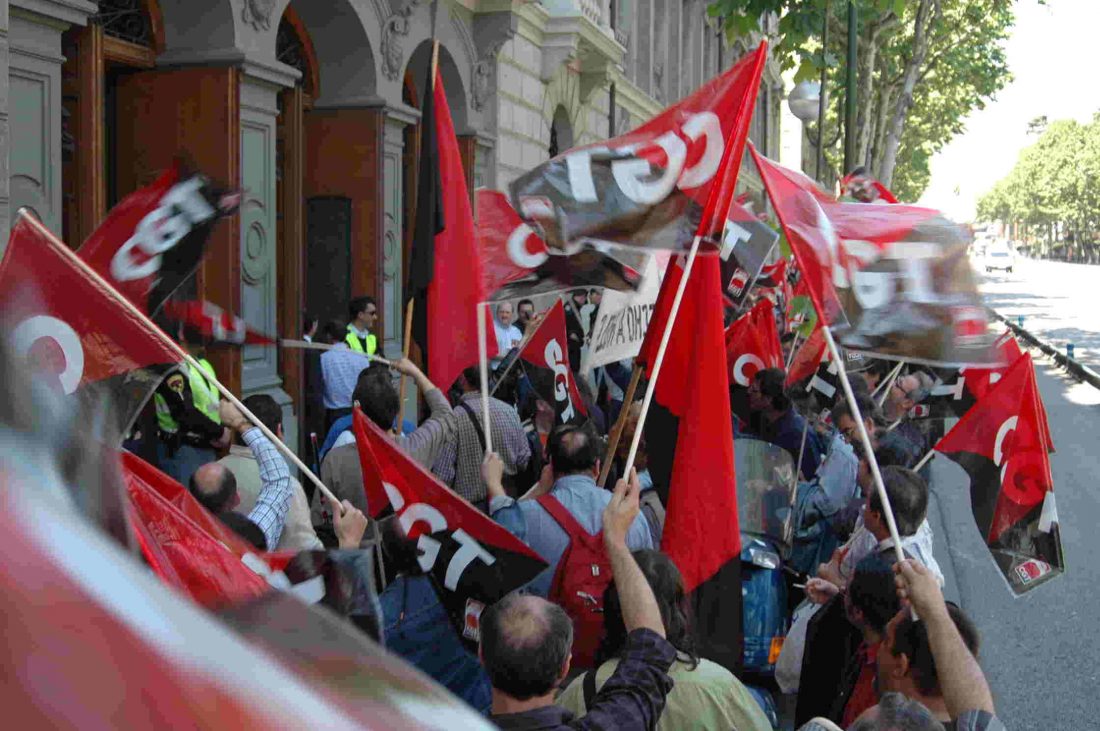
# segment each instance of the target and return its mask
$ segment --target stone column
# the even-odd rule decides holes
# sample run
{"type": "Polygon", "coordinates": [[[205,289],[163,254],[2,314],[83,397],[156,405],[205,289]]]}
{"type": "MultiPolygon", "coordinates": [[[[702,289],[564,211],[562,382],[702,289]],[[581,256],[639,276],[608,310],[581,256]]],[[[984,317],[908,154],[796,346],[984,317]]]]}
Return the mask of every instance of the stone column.
{"type": "Polygon", "coordinates": [[[406,126],[416,124],[418,116],[416,111],[387,107],[383,111],[385,116],[383,137],[384,145],[382,164],[383,175],[382,278],[382,296],[381,309],[386,337],[383,346],[384,353],[390,356],[396,356],[402,352],[404,333],[404,296],[403,287],[405,278],[403,265],[404,239],[404,171],[403,167],[404,137],[406,126]]]}
{"type": "MultiPolygon", "coordinates": [[[[51,230],[60,234],[62,225],[61,132],[61,69],[64,59],[61,53],[61,34],[72,25],[85,25],[89,16],[96,12],[98,6],[85,0],[11,0],[9,19],[6,0],[3,15],[4,27],[9,28],[7,43],[11,51],[4,54],[7,68],[4,80],[6,102],[0,99],[0,109],[8,112],[4,141],[9,135],[18,142],[10,147],[2,140],[0,144],[6,150],[7,174],[3,176],[3,197],[9,199],[4,216],[12,216],[20,206],[30,206],[51,230]]],[[[3,224],[3,247],[7,240],[9,217],[3,224]]]]}
{"type": "Polygon", "coordinates": [[[9,17],[9,0],[0,0],[0,253],[6,244],[10,227],[9,134],[9,43],[8,39],[9,17]]]}

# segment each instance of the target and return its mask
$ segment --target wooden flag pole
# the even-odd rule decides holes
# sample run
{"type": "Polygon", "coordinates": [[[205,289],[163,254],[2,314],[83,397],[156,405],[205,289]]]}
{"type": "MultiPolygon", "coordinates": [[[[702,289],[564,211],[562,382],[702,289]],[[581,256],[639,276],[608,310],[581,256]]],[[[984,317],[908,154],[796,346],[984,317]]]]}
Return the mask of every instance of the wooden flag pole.
{"type": "MultiPolygon", "coordinates": [[[[881,395],[876,402],[876,406],[881,409],[887,399],[892,386],[904,365],[904,361],[900,361],[894,368],[880,386],[881,390],[881,395]]],[[[873,396],[879,395],[880,391],[876,389],[873,396]]]]}
{"type": "Polygon", "coordinates": [[[118,291],[98,273],[66,246],[57,240],[54,235],[32,216],[21,214],[35,226],[39,228],[50,245],[58,252],[79,268],[107,294],[127,310],[129,314],[144,325],[169,349],[211,381],[226,400],[230,401],[239,411],[263,433],[265,437],[327,497],[339,503],[337,498],[293,452],[289,447],[279,439],[234,395],[218,380],[204,370],[194,358],[151,321],[149,317],[118,291]]]}
{"type": "Polygon", "coordinates": [[[798,349],[798,340],[799,336],[798,332],[795,332],[791,347],[785,366],[785,370],[789,371],[798,349]]]}
{"type": "Polygon", "coordinates": [[[609,437],[608,446],[597,483],[599,487],[604,487],[607,481],[613,457],[617,449],[634,397],[636,390],[644,369],[639,365],[635,363],[629,384],[623,400],[621,411],[609,437]]]}
{"type": "Polygon", "coordinates": [[[788,514],[784,529],[784,538],[786,543],[792,544],[794,524],[793,526],[794,510],[797,499],[801,463],[804,457],[804,451],[810,425],[810,420],[804,417],[804,425],[797,464],[795,465],[792,489],[788,505],[788,514]]]}
{"type": "Polygon", "coordinates": [[[868,460],[883,509],[898,561],[903,561],[905,557],[892,508],[866,427],[854,395],[849,378],[830,328],[824,324],[823,332],[831,354],[835,362],[842,365],[837,370],[868,460]]]}
{"type": "Polygon", "coordinates": [[[488,369],[486,319],[488,312],[488,303],[479,303],[476,307],[477,311],[480,382],[480,387],[482,406],[482,422],[485,439],[486,455],[493,451],[488,388],[488,369]]]}
{"type": "Polygon", "coordinates": [[[654,363],[643,401],[639,418],[625,465],[623,475],[624,479],[628,479],[636,457],[649,407],[651,403],[672,331],[701,242],[702,236],[696,234],[686,260],[683,274],[675,295],[654,363]]]}
{"type": "MultiPolygon", "coordinates": [[[[410,298],[407,304],[405,314],[404,341],[402,354],[404,359],[408,359],[411,343],[411,333],[415,302],[415,299],[410,298]]],[[[399,412],[397,426],[399,434],[401,432],[406,410],[407,400],[405,392],[407,379],[407,375],[402,371],[399,383],[399,388],[398,392],[401,399],[401,408],[399,412]]]]}
{"type": "Polygon", "coordinates": [[[911,468],[913,472],[918,472],[935,456],[936,452],[934,448],[930,449],[928,453],[924,455],[918,463],[911,468]]]}

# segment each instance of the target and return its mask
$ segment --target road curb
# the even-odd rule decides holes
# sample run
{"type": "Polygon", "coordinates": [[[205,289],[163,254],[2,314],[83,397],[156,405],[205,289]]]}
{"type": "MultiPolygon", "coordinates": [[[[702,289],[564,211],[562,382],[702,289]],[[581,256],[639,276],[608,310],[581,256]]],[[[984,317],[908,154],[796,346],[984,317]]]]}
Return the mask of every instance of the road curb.
{"type": "Polygon", "coordinates": [[[987,307],[991,315],[1002,322],[1017,336],[1043,351],[1060,365],[1064,366],[1075,378],[1100,390],[1100,375],[1074,358],[1070,358],[1051,345],[992,309],[987,307]]]}

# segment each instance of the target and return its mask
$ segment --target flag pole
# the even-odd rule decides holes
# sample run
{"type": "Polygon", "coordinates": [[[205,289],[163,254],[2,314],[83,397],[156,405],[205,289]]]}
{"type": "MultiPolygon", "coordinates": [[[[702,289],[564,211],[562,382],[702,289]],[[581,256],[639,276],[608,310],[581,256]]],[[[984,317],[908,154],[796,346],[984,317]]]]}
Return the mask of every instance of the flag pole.
{"type": "Polygon", "coordinates": [[[791,347],[785,366],[785,370],[789,371],[792,364],[798,348],[798,343],[799,333],[796,331],[793,338],[791,347]]]}
{"type": "Polygon", "coordinates": [[[77,267],[109,296],[114,299],[133,317],[139,321],[147,328],[169,349],[212,382],[222,395],[229,401],[271,441],[276,448],[280,451],[327,497],[338,502],[337,498],[293,452],[290,447],[277,438],[254,414],[215,377],[206,372],[192,356],[151,321],[149,317],[118,291],[97,272],[60,241],[34,217],[23,215],[27,220],[40,229],[46,241],[60,254],[65,257],[77,267]]]}
{"type": "MultiPolygon", "coordinates": [[[[407,304],[405,314],[404,341],[402,354],[404,359],[408,359],[411,345],[412,325],[415,303],[415,298],[410,298],[407,304]]],[[[399,383],[399,392],[401,400],[401,408],[398,415],[398,433],[401,433],[401,429],[404,421],[407,399],[405,391],[406,387],[407,375],[402,371],[399,383]]]]}
{"type": "Polygon", "coordinates": [[[853,392],[850,381],[831,330],[827,325],[823,325],[823,332],[834,362],[840,364],[838,371],[839,377],[855,421],[861,442],[864,448],[883,510],[898,561],[903,561],[905,557],[892,508],[865,424],[853,392]]]}
{"type": "Polygon", "coordinates": [[[804,426],[802,434],[798,460],[795,466],[791,494],[788,505],[788,514],[784,529],[784,534],[785,542],[792,543],[793,535],[793,526],[794,508],[797,501],[798,488],[801,465],[804,455],[804,451],[810,425],[810,420],[804,417],[804,426]]]}
{"type": "Polygon", "coordinates": [[[698,251],[702,239],[701,235],[696,234],[686,260],[682,277],[679,283],[659,346],[642,404],[638,422],[624,468],[623,478],[628,478],[636,457],[649,407],[651,403],[672,331],[681,303],[698,251]]]}
{"type": "Polygon", "coordinates": [[[480,387],[482,406],[482,421],[485,440],[486,454],[493,452],[488,389],[488,369],[486,319],[488,312],[488,303],[479,303],[476,306],[477,316],[480,381],[480,387]]]}
{"type": "Polygon", "coordinates": [[[871,396],[878,396],[880,393],[879,389],[881,389],[881,396],[876,402],[876,406],[881,409],[889,395],[890,389],[900,373],[905,363],[901,361],[892,370],[888,376],[871,396]]]}
{"type": "Polygon", "coordinates": [[[605,486],[609,473],[613,456],[616,451],[623,432],[630,408],[633,402],[637,387],[644,369],[639,365],[635,363],[629,384],[623,400],[623,406],[610,435],[607,449],[597,484],[601,488],[605,486]]]}
{"type": "Polygon", "coordinates": [[[918,463],[911,469],[915,472],[919,472],[935,455],[936,451],[934,447],[928,451],[928,453],[924,455],[918,463]]]}

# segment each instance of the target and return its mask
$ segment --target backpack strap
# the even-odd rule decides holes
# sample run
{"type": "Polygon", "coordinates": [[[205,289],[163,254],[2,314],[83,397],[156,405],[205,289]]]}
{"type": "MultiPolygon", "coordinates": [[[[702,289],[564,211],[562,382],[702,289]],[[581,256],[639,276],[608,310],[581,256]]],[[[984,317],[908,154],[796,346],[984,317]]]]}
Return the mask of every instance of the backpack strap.
{"type": "Polygon", "coordinates": [[[595,535],[588,533],[568,510],[551,494],[538,496],[537,501],[568,535],[571,541],[579,541],[587,544],[590,548],[597,549],[601,548],[602,531],[595,535]]]}
{"type": "Polygon", "coordinates": [[[486,439],[482,427],[476,417],[473,408],[467,403],[463,401],[459,403],[459,407],[466,413],[473,426],[483,453],[486,451],[486,439]]]}
{"type": "Polygon", "coordinates": [[[586,711],[591,708],[597,694],[596,679],[598,667],[593,667],[584,674],[582,684],[584,702],[586,711]]]}

